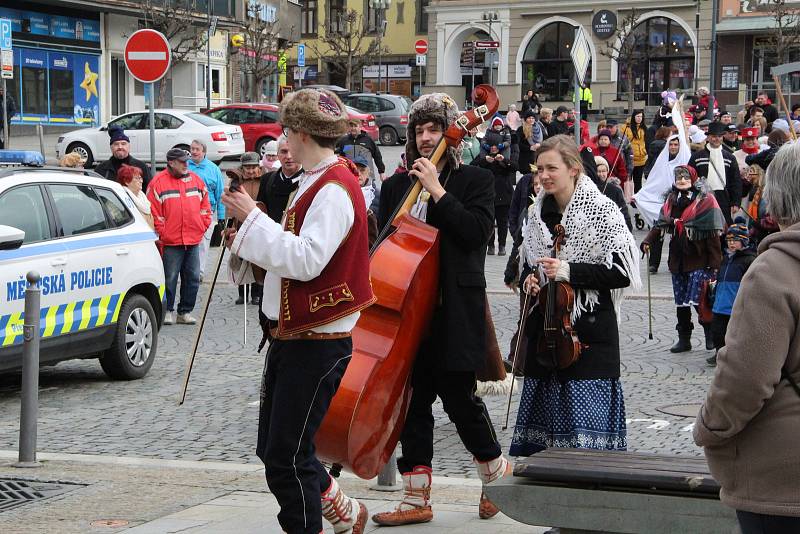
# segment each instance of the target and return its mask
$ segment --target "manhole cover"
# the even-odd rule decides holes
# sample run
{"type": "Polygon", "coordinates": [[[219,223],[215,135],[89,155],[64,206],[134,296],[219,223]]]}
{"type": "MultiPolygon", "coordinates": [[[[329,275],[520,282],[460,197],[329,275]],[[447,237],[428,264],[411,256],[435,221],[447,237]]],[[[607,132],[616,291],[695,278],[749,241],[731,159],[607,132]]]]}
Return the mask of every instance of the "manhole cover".
{"type": "Polygon", "coordinates": [[[676,404],[655,408],[660,412],[670,415],[682,417],[696,417],[702,405],[693,403],[691,404],[676,404]]]}
{"type": "Polygon", "coordinates": [[[0,513],[8,510],[31,502],[49,498],[75,489],[80,486],[76,484],[53,483],[34,481],[18,480],[0,479],[0,513]]]}

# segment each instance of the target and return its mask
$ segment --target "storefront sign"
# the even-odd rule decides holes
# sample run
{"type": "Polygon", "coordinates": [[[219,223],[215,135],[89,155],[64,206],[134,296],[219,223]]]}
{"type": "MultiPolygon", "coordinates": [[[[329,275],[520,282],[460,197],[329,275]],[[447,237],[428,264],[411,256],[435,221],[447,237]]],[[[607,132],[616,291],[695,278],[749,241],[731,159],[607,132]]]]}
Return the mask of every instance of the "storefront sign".
{"type": "Polygon", "coordinates": [[[380,77],[379,74],[379,65],[371,65],[362,67],[362,78],[377,78],[381,77],[386,78],[404,78],[411,77],[412,67],[406,64],[401,64],[397,65],[382,65],[380,71],[380,77]]]}
{"type": "Polygon", "coordinates": [[[99,56],[58,51],[49,51],[21,48],[14,49],[14,61],[18,63],[20,71],[20,79],[15,81],[14,91],[21,95],[18,103],[20,110],[13,123],[34,123],[95,126],[99,124],[99,56]]]}
{"type": "Polygon", "coordinates": [[[56,37],[66,39],[100,42],[100,25],[99,20],[85,19],[70,17],[50,15],[43,13],[5,8],[0,8],[0,18],[7,18],[11,20],[13,32],[56,37]]]}
{"type": "Polygon", "coordinates": [[[739,65],[722,65],[720,89],[723,90],[737,90],[739,83],[739,65]]]}
{"type": "Polygon", "coordinates": [[[600,10],[594,14],[592,21],[592,29],[594,34],[600,39],[607,39],[614,35],[617,29],[617,16],[612,12],[608,10],[600,10]]]}

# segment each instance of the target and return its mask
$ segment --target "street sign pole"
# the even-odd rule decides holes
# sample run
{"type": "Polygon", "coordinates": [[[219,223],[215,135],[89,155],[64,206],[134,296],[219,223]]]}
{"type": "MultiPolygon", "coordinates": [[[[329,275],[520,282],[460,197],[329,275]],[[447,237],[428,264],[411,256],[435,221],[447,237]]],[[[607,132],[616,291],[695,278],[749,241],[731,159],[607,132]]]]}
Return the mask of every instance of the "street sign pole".
{"type": "MultiPolygon", "coordinates": [[[[472,69],[471,76],[471,94],[474,94],[475,84],[475,55],[474,42],[473,44],[471,68],[472,69]]],[[[473,108],[474,106],[474,101],[473,99],[472,106],[473,108]]]]}
{"type": "Polygon", "coordinates": [[[575,81],[574,98],[575,118],[574,125],[575,141],[577,146],[580,147],[581,145],[580,120],[581,115],[580,104],[580,84],[579,79],[576,72],[575,81]]]}
{"type": "Polygon", "coordinates": [[[149,94],[150,98],[149,105],[149,126],[150,130],[149,134],[150,138],[150,161],[152,174],[154,175],[156,171],[155,160],[155,138],[154,115],[154,103],[155,99],[154,90],[154,81],[149,84],[149,94]]]}
{"type": "Polygon", "coordinates": [[[3,103],[2,101],[3,109],[3,133],[4,149],[10,149],[9,143],[10,139],[8,125],[8,116],[7,112],[8,108],[7,103],[7,93],[6,80],[4,77],[2,80],[3,96],[3,103]]]}
{"type": "Polygon", "coordinates": [[[13,56],[11,51],[13,50],[12,33],[12,25],[10,19],[0,19],[0,54],[4,59],[0,59],[0,70],[2,70],[2,87],[3,91],[2,108],[3,115],[2,134],[3,148],[8,149],[10,148],[9,122],[7,100],[7,88],[6,79],[12,75],[6,71],[14,72],[5,63],[5,59],[12,58],[10,64],[13,64],[13,56]]]}

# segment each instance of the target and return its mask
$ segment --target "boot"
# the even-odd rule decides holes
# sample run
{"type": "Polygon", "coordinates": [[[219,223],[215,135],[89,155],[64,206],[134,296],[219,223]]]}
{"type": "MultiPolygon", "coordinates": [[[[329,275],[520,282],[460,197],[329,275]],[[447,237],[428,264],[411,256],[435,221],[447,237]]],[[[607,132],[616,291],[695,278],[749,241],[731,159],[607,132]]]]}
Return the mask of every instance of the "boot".
{"type": "Polygon", "coordinates": [[[404,490],[403,499],[394,511],[379,513],[372,516],[372,521],[379,525],[390,526],[395,526],[427,522],[431,521],[433,517],[430,496],[430,492],[432,471],[430,467],[424,466],[415,466],[412,471],[402,474],[404,490]]]}
{"type": "Polygon", "coordinates": [[[714,350],[714,343],[711,325],[703,325],[705,340],[705,346],[706,350],[714,350]]]}
{"type": "MultiPolygon", "coordinates": [[[[513,470],[512,464],[502,455],[495,459],[485,462],[481,462],[476,459],[473,460],[476,466],[480,478],[484,485],[488,484],[504,476],[510,475],[513,470]]],[[[479,517],[482,519],[488,519],[493,517],[500,511],[488,498],[482,490],[479,505],[479,517]]]]}
{"type": "Polygon", "coordinates": [[[362,534],[367,522],[367,510],[364,504],[359,502],[355,499],[345,495],[334,478],[330,476],[330,487],[321,495],[322,507],[322,515],[333,527],[335,534],[343,533],[362,534]]]}
{"type": "Polygon", "coordinates": [[[676,328],[678,331],[678,340],[670,349],[670,353],[678,353],[692,351],[691,339],[692,325],[690,324],[688,329],[686,326],[679,324],[676,328]]]}
{"type": "Polygon", "coordinates": [[[717,361],[717,356],[718,350],[719,349],[715,350],[715,354],[709,358],[706,359],[707,364],[712,367],[716,367],[717,361]]]}
{"type": "Polygon", "coordinates": [[[505,246],[499,246],[498,253],[499,256],[505,256],[506,254],[506,250],[505,246]]]}
{"type": "Polygon", "coordinates": [[[495,255],[495,249],[494,245],[489,245],[487,251],[487,255],[495,255]]]}

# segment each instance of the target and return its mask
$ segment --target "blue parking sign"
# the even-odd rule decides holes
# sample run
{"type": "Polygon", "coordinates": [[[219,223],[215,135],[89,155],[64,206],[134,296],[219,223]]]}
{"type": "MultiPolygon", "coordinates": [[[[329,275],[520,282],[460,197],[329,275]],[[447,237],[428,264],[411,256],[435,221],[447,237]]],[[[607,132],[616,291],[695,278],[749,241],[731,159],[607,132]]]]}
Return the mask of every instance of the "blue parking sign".
{"type": "Polygon", "coordinates": [[[303,44],[298,44],[298,63],[297,63],[299,67],[305,67],[305,45],[303,44]]]}
{"type": "Polygon", "coordinates": [[[5,50],[12,50],[12,24],[10,19],[0,19],[0,49],[5,50]]]}

